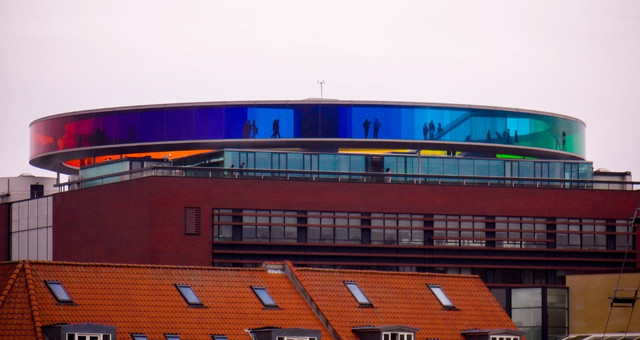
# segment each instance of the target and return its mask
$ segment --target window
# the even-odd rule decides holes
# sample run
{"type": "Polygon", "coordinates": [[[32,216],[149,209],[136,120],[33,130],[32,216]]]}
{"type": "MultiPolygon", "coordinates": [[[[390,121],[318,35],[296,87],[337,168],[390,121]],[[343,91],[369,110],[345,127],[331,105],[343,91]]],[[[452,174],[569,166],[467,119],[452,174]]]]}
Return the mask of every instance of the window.
{"type": "Polygon", "coordinates": [[[192,289],[190,285],[182,284],[176,284],[175,286],[179,291],[182,296],[189,305],[194,306],[200,306],[204,305],[202,303],[192,289]]]}
{"type": "Polygon", "coordinates": [[[265,287],[257,287],[251,286],[251,288],[256,295],[264,306],[267,307],[278,307],[277,303],[276,303],[267,291],[265,287]]]}
{"type": "Polygon", "coordinates": [[[490,340],[520,340],[520,337],[518,336],[500,335],[492,335],[490,338],[490,340]]]}
{"type": "Polygon", "coordinates": [[[452,303],[439,285],[428,285],[428,287],[444,308],[450,309],[454,309],[455,307],[453,303],[452,303]]]}
{"type": "Polygon", "coordinates": [[[352,282],[345,282],[346,287],[347,287],[359,304],[364,307],[372,307],[372,303],[371,302],[357,284],[358,283],[352,282]]]}
{"type": "Polygon", "coordinates": [[[228,337],[225,335],[211,335],[212,340],[228,340],[228,337]]]}
{"type": "Polygon", "coordinates": [[[111,340],[111,335],[109,334],[104,334],[84,333],[66,333],[66,340],[111,340]]]}
{"type": "Polygon", "coordinates": [[[413,340],[413,333],[397,332],[385,332],[384,331],[382,340],[413,340]]]}
{"type": "Polygon", "coordinates": [[[165,336],[166,340],[180,340],[180,337],[176,334],[165,334],[165,336]]]}
{"type": "Polygon", "coordinates": [[[34,184],[30,185],[30,198],[32,199],[42,197],[44,196],[44,186],[39,184],[34,184]]]}
{"type": "Polygon", "coordinates": [[[73,301],[70,296],[62,285],[62,283],[58,281],[45,281],[45,282],[47,286],[54,296],[58,303],[67,303],[69,304],[74,302],[73,301]]]}
{"type": "Polygon", "coordinates": [[[132,339],[135,340],[148,340],[147,336],[144,334],[131,334],[132,339]]]}
{"type": "Polygon", "coordinates": [[[201,223],[200,214],[200,207],[184,207],[184,235],[200,235],[200,221],[201,223]]]}

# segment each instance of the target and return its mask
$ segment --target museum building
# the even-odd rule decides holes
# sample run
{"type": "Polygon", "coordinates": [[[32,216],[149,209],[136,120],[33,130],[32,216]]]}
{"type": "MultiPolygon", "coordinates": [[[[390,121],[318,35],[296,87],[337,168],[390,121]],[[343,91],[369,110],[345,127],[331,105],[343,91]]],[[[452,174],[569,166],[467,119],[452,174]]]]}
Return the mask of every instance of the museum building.
{"type": "Polygon", "coordinates": [[[31,123],[31,165],[69,175],[69,182],[59,183],[59,194],[0,205],[1,225],[6,260],[42,260],[228,267],[258,267],[269,261],[290,261],[294,266],[479,275],[528,339],[558,339],[568,334],[568,296],[564,280],[568,273],[639,267],[637,213],[640,203],[640,192],[629,174],[594,170],[592,162],[585,160],[585,123],[572,117],[537,111],[464,105],[311,99],[296,101],[219,102],[138,106],[74,112],[42,118],[31,123]]]}

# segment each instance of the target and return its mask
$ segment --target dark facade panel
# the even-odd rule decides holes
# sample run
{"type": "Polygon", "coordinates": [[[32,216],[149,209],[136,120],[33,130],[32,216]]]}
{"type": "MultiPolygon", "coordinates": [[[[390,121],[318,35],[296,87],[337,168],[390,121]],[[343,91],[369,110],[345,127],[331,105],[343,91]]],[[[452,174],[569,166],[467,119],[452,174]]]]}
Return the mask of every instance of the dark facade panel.
{"type": "Polygon", "coordinates": [[[9,241],[10,233],[10,203],[0,204],[0,261],[10,261],[10,239],[9,241]]]}

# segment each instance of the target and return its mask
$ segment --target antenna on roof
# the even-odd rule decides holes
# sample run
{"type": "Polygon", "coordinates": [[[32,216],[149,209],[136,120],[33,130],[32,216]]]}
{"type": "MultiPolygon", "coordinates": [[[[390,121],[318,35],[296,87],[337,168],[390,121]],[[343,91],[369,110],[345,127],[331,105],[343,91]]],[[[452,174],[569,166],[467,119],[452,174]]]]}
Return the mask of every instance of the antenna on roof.
{"type": "Polygon", "coordinates": [[[323,96],[323,85],[325,82],[324,80],[320,80],[316,82],[320,85],[320,89],[321,95],[320,97],[322,100],[323,96]]]}

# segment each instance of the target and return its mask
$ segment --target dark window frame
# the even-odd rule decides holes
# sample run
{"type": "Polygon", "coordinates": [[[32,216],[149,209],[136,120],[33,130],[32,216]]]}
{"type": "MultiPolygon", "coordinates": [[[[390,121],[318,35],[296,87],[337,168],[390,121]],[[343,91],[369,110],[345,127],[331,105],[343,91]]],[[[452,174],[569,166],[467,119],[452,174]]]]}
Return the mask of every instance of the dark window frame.
{"type": "Polygon", "coordinates": [[[280,309],[280,308],[275,300],[267,290],[266,287],[262,286],[250,286],[253,292],[265,308],[274,309],[280,309]],[[271,300],[270,301],[265,299],[267,298],[271,300]],[[266,294],[266,296],[264,295],[262,294],[266,294]]]}
{"type": "Polygon", "coordinates": [[[454,310],[458,309],[455,306],[455,305],[444,291],[444,289],[438,284],[427,284],[428,287],[430,291],[438,301],[443,307],[445,309],[449,309],[454,310]],[[441,295],[439,294],[437,293],[441,293],[441,295]]]}
{"type": "Polygon", "coordinates": [[[177,283],[174,285],[186,303],[191,307],[204,307],[204,305],[191,286],[192,285],[186,284],[179,284],[177,283]],[[183,290],[184,289],[188,289],[193,296],[197,301],[197,302],[190,300],[190,299],[183,290]]]}
{"type": "Polygon", "coordinates": [[[359,303],[360,307],[370,308],[374,306],[373,305],[371,301],[368,297],[355,281],[344,281],[345,286],[349,291],[358,303],[359,303]],[[356,290],[354,293],[354,289],[356,290]],[[358,296],[361,295],[361,297],[358,296]]]}
{"type": "Polygon", "coordinates": [[[45,280],[44,282],[51,293],[58,303],[58,304],[71,305],[75,305],[74,301],[68,292],[64,287],[60,281],[56,280],[45,280]],[[55,286],[59,287],[66,296],[60,296],[59,293],[61,293],[52,287],[55,286]]]}

